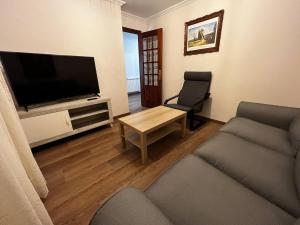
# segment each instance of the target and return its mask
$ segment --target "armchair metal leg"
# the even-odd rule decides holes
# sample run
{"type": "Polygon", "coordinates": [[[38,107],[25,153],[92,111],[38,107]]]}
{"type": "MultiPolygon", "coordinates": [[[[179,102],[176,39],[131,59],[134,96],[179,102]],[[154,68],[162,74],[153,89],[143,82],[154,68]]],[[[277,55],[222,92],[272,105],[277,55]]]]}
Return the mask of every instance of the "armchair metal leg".
{"type": "Polygon", "coordinates": [[[193,129],[194,125],[193,127],[194,119],[194,112],[190,112],[189,119],[189,129],[191,130],[195,130],[193,129]]]}
{"type": "Polygon", "coordinates": [[[189,128],[192,132],[193,131],[198,128],[204,125],[207,121],[208,120],[200,116],[196,115],[194,115],[196,114],[192,111],[188,113],[189,123],[189,128]]]}

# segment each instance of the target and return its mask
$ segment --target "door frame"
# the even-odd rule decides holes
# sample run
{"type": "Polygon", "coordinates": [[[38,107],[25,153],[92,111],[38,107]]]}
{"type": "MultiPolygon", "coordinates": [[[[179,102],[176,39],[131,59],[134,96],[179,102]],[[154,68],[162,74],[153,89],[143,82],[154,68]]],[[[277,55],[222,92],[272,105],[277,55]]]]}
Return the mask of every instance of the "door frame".
{"type": "MultiPolygon", "coordinates": [[[[141,37],[142,31],[126,27],[123,26],[122,29],[122,31],[128,33],[137,34],[138,36],[138,47],[139,61],[140,77],[140,92],[143,93],[144,89],[142,88],[144,88],[142,84],[142,79],[143,73],[142,68],[143,70],[142,63],[141,53],[142,49],[142,41],[141,37]]],[[[141,96],[141,103],[142,105],[144,104],[144,100],[141,96]]]]}

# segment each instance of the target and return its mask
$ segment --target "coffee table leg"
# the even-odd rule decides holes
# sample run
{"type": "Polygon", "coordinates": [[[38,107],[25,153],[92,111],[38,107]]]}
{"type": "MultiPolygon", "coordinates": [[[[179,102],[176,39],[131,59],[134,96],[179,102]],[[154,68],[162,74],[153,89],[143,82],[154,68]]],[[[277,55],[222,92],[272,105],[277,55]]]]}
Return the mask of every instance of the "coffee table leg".
{"type": "Polygon", "coordinates": [[[147,138],[146,134],[141,134],[141,153],[142,163],[145,164],[146,164],[148,160],[147,147],[147,138]]]}
{"type": "Polygon", "coordinates": [[[125,135],[124,125],[120,123],[119,124],[120,128],[120,132],[122,145],[123,148],[126,148],[126,144],[125,135]]]}
{"type": "Polygon", "coordinates": [[[184,137],[186,133],[186,115],[182,118],[181,123],[181,136],[184,137]]]}

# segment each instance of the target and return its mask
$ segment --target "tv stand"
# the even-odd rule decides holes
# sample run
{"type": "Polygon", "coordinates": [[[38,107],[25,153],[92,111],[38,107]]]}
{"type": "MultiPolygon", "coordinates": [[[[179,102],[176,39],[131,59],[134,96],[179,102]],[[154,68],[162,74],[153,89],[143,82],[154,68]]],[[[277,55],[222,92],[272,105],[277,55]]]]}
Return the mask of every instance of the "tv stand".
{"type": "Polygon", "coordinates": [[[23,110],[19,110],[18,113],[26,135],[31,147],[35,147],[57,140],[105,125],[112,125],[113,119],[110,99],[103,97],[93,97],[93,100],[83,99],[60,103],[43,106],[31,109],[29,111],[23,110]]]}

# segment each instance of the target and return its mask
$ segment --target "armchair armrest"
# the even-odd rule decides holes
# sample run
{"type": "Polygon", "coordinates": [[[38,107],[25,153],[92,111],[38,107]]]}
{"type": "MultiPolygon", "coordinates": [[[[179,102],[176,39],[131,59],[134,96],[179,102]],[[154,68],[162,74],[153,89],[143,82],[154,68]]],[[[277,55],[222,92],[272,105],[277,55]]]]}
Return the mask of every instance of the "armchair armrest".
{"type": "Polygon", "coordinates": [[[166,105],[169,101],[179,97],[179,94],[175,96],[169,98],[164,101],[164,105],[166,105]]]}
{"type": "Polygon", "coordinates": [[[300,113],[300,109],[299,108],[295,108],[279,106],[247,102],[241,102],[238,107],[236,115],[238,117],[242,117],[250,119],[273,126],[283,129],[288,130],[291,123],[296,116],[300,113]]]}
{"type": "Polygon", "coordinates": [[[146,197],[144,193],[134,188],[126,188],[112,197],[109,201],[105,203],[103,207],[98,210],[93,219],[90,225],[174,225],[163,214],[158,207],[157,207],[146,197]]]}

